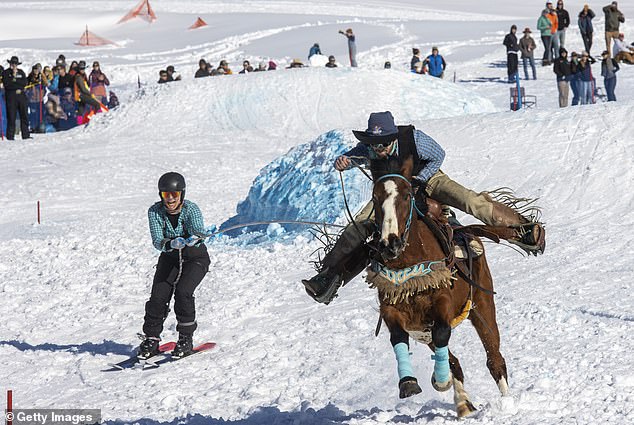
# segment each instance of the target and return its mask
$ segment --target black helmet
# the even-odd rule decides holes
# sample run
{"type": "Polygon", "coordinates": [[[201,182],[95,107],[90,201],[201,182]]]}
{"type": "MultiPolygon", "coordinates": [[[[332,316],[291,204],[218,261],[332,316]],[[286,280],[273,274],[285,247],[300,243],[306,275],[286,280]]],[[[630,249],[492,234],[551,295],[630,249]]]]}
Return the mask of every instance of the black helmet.
{"type": "Polygon", "coordinates": [[[160,177],[158,183],[158,187],[159,195],[162,199],[160,192],[173,192],[178,191],[182,192],[181,197],[181,203],[184,199],[185,195],[186,185],[184,177],[180,174],[175,172],[168,172],[160,177]]]}

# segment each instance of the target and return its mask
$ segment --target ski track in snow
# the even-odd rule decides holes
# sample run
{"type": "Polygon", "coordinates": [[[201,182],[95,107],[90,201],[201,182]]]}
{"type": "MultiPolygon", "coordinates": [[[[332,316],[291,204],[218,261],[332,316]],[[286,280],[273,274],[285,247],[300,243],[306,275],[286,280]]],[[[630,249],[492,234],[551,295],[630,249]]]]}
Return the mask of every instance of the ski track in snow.
{"type": "MultiPolygon", "coordinates": [[[[103,58],[123,106],[97,118],[87,127],[23,142],[0,143],[0,179],[6,183],[0,235],[4,249],[0,253],[0,391],[14,389],[14,405],[23,408],[100,407],[107,424],[324,424],[457,423],[451,392],[437,394],[429,383],[433,365],[428,348],[412,342],[413,366],[424,393],[406,400],[398,400],[396,364],[386,328],[374,339],[378,302],[361,277],[348,284],[330,306],[318,305],[307,296],[300,281],[313,273],[309,255],[320,245],[306,234],[268,239],[254,246],[223,238],[210,243],[211,270],[196,293],[199,327],[195,340],[217,342],[216,350],[154,370],[105,373],[107,363],[121,360],[135,349],[157,257],[148,237],[146,211],[156,199],[155,181],[165,170],[178,169],[188,180],[188,198],[199,204],[208,224],[218,224],[232,216],[262,168],[291,149],[336,128],[352,141],[349,129],[365,128],[368,112],[391,109],[399,123],[412,123],[436,139],[448,152],[442,169],[457,181],[477,191],[509,186],[522,196],[539,197],[548,233],[546,254],[526,259],[506,247],[486,244],[496,288],[497,315],[512,395],[502,398],[487,369],[485,353],[470,323],[456,328],[449,345],[465,369],[465,387],[479,411],[468,421],[480,424],[634,424],[633,313],[631,252],[634,240],[629,229],[634,223],[632,137],[634,70],[623,64],[617,87],[618,103],[558,109],[552,69],[538,67],[538,81],[525,81],[527,93],[538,95],[538,109],[508,113],[508,86],[494,81],[505,76],[502,38],[511,22],[533,27],[541,6],[483,3],[477,7],[465,0],[447,4],[436,1],[364,2],[314,1],[236,2],[152,1],[160,20],[153,28],[140,22],[114,28],[111,24],[133,5],[127,1],[101,3],[0,1],[0,6],[15,9],[0,18],[0,28],[10,20],[55,7],[83,17],[99,10],[107,16],[93,19],[107,38],[117,32],[125,42],[123,48],[62,49],[70,57],[103,58]],[[291,38],[303,57],[314,40],[319,40],[346,65],[345,40],[335,32],[346,25],[369,32],[358,40],[360,69],[307,69],[192,81],[198,58],[240,60],[246,55],[288,63],[294,52],[278,54],[278,37],[291,38]],[[450,63],[445,81],[406,74],[412,45],[439,45],[450,63]],[[239,32],[216,25],[205,33],[183,33],[181,27],[201,13],[228,20],[239,32]],[[173,62],[186,81],[162,87],[153,85],[158,68],[173,62]],[[442,24],[457,31],[426,33],[449,7],[461,11],[442,24]],[[42,225],[34,224],[37,200],[42,202],[42,225]],[[141,96],[136,91],[137,74],[146,82],[141,96]],[[386,58],[392,60],[393,71],[380,70],[386,58]]],[[[1,33],[0,58],[18,53],[25,63],[53,61],[61,49],[16,32],[15,39],[1,33]]],[[[595,4],[595,46],[602,51],[603,16],[595,4]]],[[[62,28],[45,36],[70,43],[80,31],[62,28]]],[[[173,314],[166,320],[165,340],[177,338],[173,314]]],[[[567,33],[568,50],[581,48],[577,30],[567,33]]],[[[566,6],[574,17],[583,2],[567,1],[566,6]]],[[[634,17],[632,5],[621,4],[627,19],[634,17]]],[[[463,222],[474,220],[460,213],[463,222]]]]}

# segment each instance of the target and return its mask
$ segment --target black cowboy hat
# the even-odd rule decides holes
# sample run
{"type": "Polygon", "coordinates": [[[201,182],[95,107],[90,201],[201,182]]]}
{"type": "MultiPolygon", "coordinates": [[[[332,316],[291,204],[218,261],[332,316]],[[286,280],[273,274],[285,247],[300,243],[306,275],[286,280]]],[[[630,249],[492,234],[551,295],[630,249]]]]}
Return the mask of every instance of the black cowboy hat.
{"type": "Polygon", "coordinates": [[[8,60],[6,61],[10,64],[13,64],[20,65],[21,63],[18,58],[17,56],[13,56],[8,60]]]}
{"type": "Polygon", "coordinates": [[[361,143],[369,145],[381,144],[386,145],[395,140],[398,136],[398,129],[394,122],[394,119],[390,111],[381,112],[371,113],[368,120],[368,129],[364,131],[353,130],[353,134],[361,143]]]}

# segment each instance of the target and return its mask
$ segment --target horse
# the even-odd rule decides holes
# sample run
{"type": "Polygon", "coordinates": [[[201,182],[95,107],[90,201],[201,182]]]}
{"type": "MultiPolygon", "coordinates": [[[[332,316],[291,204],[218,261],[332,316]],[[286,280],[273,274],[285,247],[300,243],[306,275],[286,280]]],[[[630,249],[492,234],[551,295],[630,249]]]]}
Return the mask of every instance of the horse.
{"type": "MultiPolygon", "coordinates": [[[[476,411],[464,387],[464,375],[458,359],[448,348],[452,328],[467,316],[476,330],[486,352],[488,368],[503,397],[509,393],[506,363],[500,352],[500,334],[497,326],[492,277],[481,242],[479,243],[481,255],[467,255],[472,266],[470,273],[456,273],[447,253],[442,246],[428,219],[423,220],[416,206],[412,184],[412,162],[406,160],[399,174],[385,174],[375,179],[372,194],[377,232],[374,242],[375,253],[368,269],[367,282],[378,290],[380,303],[380,316],[389,330],[391,343],[395,353],[399,378],[399,398],[414,396],[422,391],[413,373],[409,353],[409,337],[426,344],[434,353],[434,371],[431,378],[433,388],[439,391],[448,391],[453,385],[455,405],[458,417],[464,417],[476,411]],[[469,314],[472,306],[476,306],[475,314],[469,314]]],[[[479,238],[475,235],[472,239],[478,246],[479,238]]]]}

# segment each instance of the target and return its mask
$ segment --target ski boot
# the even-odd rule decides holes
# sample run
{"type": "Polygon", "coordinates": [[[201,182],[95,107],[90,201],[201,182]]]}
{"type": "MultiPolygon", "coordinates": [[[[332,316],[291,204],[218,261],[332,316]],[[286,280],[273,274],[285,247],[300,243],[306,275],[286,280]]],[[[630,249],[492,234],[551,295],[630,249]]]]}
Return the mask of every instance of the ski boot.
{"type": "Polygon", "coordinates": [[[159,348],[159,343],[160,339],[157,337],[153,337],[145,336],[139,347],[137,355],[139,359],[145,360],[157,355],[160,353],[159,348]]]}
{"type": "Polygon", "coordinates": [[[189,334],[184,334],[180,333],[179,338],[175,347],[171,354],[174,358],[181,358],[186,356],[192,354],[193,350],[193,335],[189,334]]]}

